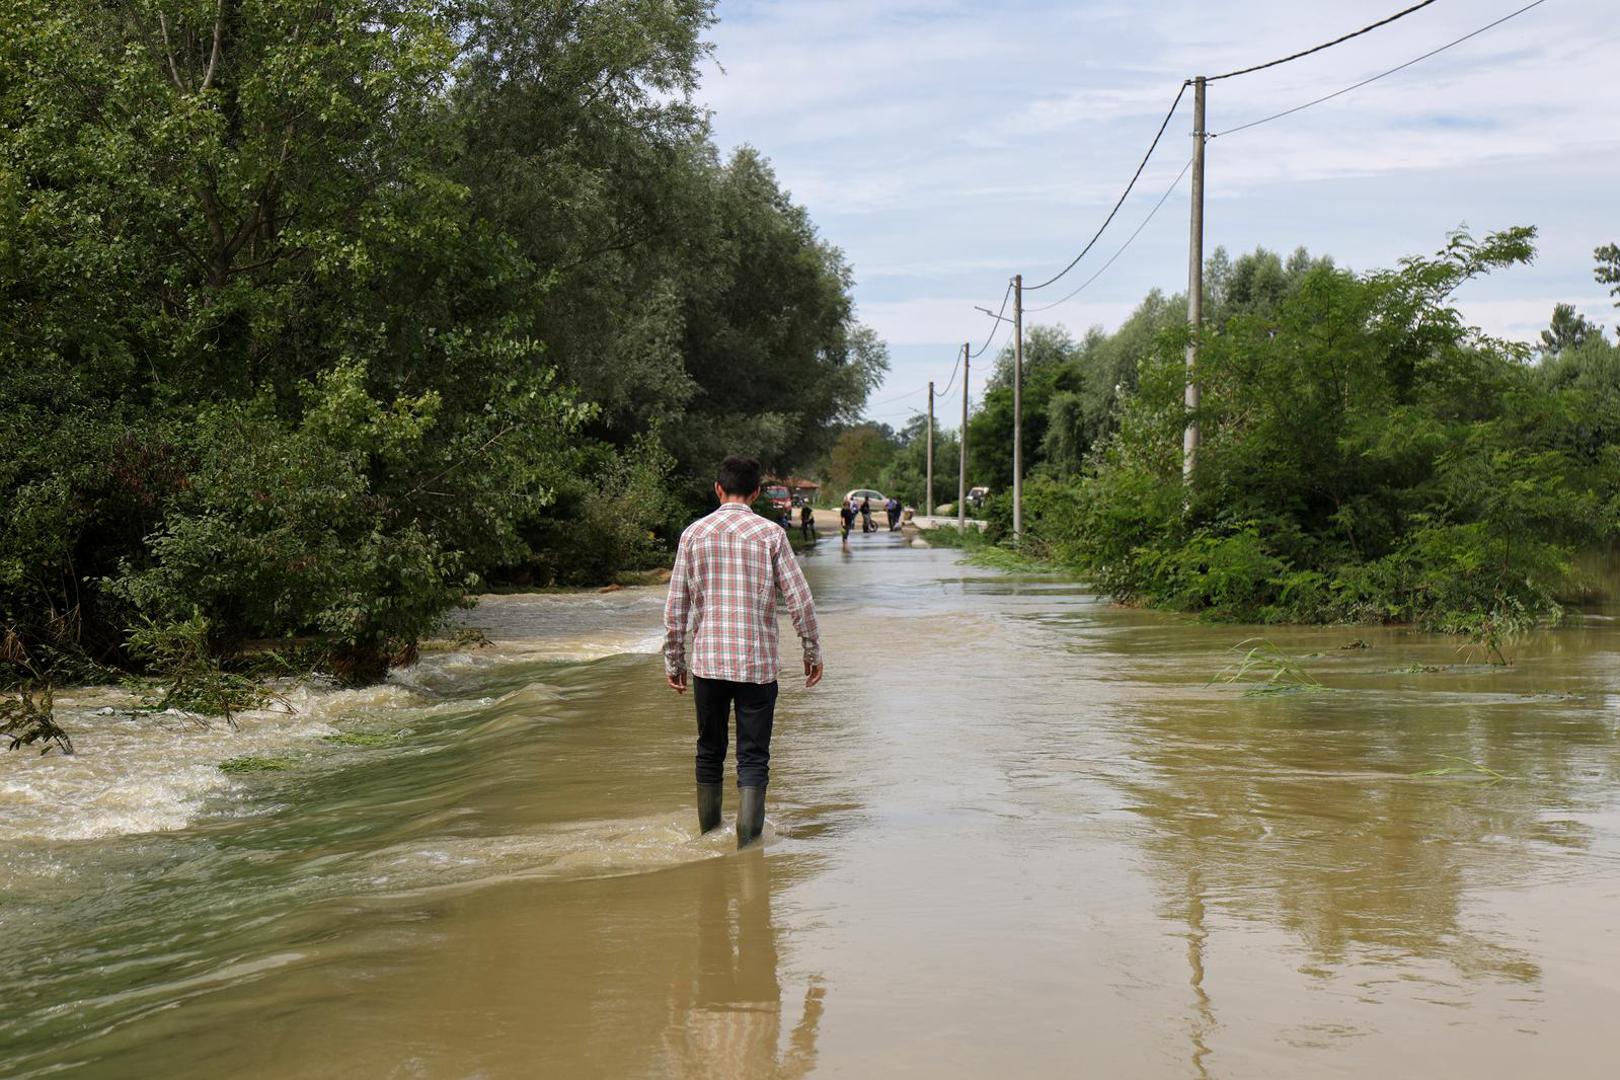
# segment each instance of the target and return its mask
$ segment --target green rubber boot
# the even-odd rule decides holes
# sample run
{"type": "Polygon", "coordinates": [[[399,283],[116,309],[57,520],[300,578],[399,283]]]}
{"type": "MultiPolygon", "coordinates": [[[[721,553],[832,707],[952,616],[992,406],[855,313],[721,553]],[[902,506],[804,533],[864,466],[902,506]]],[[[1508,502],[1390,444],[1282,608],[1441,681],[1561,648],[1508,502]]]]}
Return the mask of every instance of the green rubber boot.
{"type": "Polygon", "coordinates": [[[765,787],[741,787],[740,792],[740,802],[737,820],[738,849],[743,849],[757,842],[762,834],[764,822],[765,787]]]}
{"type": "Polygon", "coordinates": [[[723,788],[721,783],[698,783],[696,787],[699,825],[701,833],[705,834],[719,827],[721,821],[723,788]]]}

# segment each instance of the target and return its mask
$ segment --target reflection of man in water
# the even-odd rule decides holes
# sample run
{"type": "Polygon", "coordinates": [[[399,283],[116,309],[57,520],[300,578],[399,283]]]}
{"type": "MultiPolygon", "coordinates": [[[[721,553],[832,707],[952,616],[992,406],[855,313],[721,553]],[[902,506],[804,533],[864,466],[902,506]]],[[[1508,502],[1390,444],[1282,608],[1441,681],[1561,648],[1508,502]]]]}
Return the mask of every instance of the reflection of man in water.
{"type": "Polygon", "coordinates": [[[776,595],[779,590],[802,643],[807,689],[822,680],[823,667],[811,592],[794,557],[787,533],[750,511],[761,487],[761,467],[755,459],[732,456],[721,464],[715,486],[720,508],[689,526],[680,539],[666,603],[664,652],[667,684],[679,694],[686,690],[690,673],[698,722],[696,761],[697,798],[700,830],[706,833],[720,825],[723,774],[732,706],[736,708],[738,785],[740,794],[737,828],[739,848],[754,842],[762,831],[771,739],[779,670],[776,595]],[[689,622],[694,622],[690,658],[686,646],[689,622]]]}
{"type": "Polygon", "coordinates": [[[762,1078],[793,1080],[808,1075],[815,1061],[815,1044],[825,990],[813,979],[805,994],[802,1016],[793,1028],[786,1047],[780,1046],[784,1018],[775,927],[772,923],[768,859],[757,854],[739,859],[708,860],[698,913],[697,956],[686,979],[676,978],[671,1024],[665,1036],[666,1075],[735,1080],[762,1078]]]}

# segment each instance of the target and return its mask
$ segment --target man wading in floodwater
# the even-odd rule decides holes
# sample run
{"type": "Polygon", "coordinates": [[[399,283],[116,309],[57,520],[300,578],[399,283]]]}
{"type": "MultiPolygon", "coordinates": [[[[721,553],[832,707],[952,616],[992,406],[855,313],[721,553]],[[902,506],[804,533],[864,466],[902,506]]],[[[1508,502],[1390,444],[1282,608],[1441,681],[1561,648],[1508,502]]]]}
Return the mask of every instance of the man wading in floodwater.
{"type": "Polygon", "coordinates": [[[802,642],[807,689],[822,679],[823,666],[811,593],[792,552],[785,529],[753,513],[749,506],[760,495],[761,467],[755,459],[733,456],[721,463],[715,488],[720,507],[687,528],[680,538],[666,603],[664,652],[667,684],[678,693],[686,691],[690,673],[698,724],[696,767],[698,813],[701,832],[707,833],[720,825],[723,781],[731,707],[735,702],[737,719],[738,847],[745,847],[757,840],[763,829],[770,742],[778,685],[778,625],[774,594],[779,589],[802,642]],[[686,646],[688,622],[694,623],[690,658],[686,646]]]}

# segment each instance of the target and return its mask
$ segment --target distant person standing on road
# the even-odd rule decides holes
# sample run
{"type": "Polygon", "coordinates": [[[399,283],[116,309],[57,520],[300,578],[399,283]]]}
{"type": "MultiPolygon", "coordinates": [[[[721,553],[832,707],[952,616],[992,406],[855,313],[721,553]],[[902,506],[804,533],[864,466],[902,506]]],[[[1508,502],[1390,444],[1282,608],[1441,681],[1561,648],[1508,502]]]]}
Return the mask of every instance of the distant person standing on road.
{"type": "Polygon", "coordinates": [[[843,502],[840,509],[841,529],[841,538],[846,548],[856,514],[852,500],[846,498],[843,502]]]}
{"type": "Polygon", "coordinates": [[[869,497],[863,497],[859,510],[862,520],[862,525],[863,533],[867,533],[875,530],[875,526],[872,521],[872,510],[869,497]]]}
{"type": "Polygon", "coordinates": [[[902,505],[896,497],[891,496],[886,502],[885,507],[888,519],[889,532],[898,530],[902,509],[902,505]]]}
{"type": "Polygon", "coordinates": [[[813,511],[808,502],[802,502],[800,509],[800,528],[802,540],[814,542],[815,538],[813,511]]]}
{"type": "Polygon", "coordinates": [[[720,825],[722,784],[732,706],[736,709],[739,849],[761,837],[779,669],[776,595],[779,590],[801,640],[807,689],[822,681],[823,665],[812,597],[785,532],[749,509],[761,490],[761,467],[755,459],[733,456],[722,461],[714,488],[720,507],[684,530],[677,551],[664,613],[665,635],[663,649],[667,685],[680,694],[692,685],[698,724],[695,770],[700,831],[707,833],[720,825]],[[690,622],[691,650],[686,649],[690,622]]]}

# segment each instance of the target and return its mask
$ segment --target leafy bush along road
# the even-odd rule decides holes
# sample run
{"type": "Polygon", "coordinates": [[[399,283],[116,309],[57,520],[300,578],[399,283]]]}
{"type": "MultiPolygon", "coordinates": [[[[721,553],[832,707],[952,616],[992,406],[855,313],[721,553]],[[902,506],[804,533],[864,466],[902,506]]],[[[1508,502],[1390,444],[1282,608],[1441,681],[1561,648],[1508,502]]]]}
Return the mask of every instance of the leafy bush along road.
{"type": "MultiPolygon", "coordinates": [[[[1025,518],[1032,546],[1120,599],[1243,621],[1399,621],[1470,634],[1490,644],[1517,628],[1560,615],[1562,602],[1590,587],[1573,573],[1577,554],[1615,542],[1620,514],[1620,351],[1592,324],[1549,331],[1538,354],[1470,329],[1448,300],[1463,282],[1531,259],[1533,230],[1517,227],[1477,241],[1460,233],[1436,257],[1406,259],[1398,270],[1358,274],[1298,255],[1287,265],[1265,252],[1212,266],[1213,312],[1200,352],[1203,446],[1191,487],[1181,481],[1183,350],[1187,332],[1174,309],[1123,370],[1097,336],[1077,348],[1060,336],[1032,366],[1026,400],[1045,412],[1025,427],[1041,440],[1025,449],[1036,476],[1026,487],[1025,518]],[[1100,424],[1085,404],[1113,394],[1118,402],[1100,424]]],[[[999,374],[970,433],[976,448],[1010,409],[1005,376],[999,374]]],[[[1010,524],[1010,507],[998,497],[988,512],[1001,536],[1010,524]]],[[[976,458],[975,477],[996,479],[997,460],[976,458]]],[[[1135,321],[1163,309],[1154,299],[1116,337],[1138,332],[1135,321]]]]}

